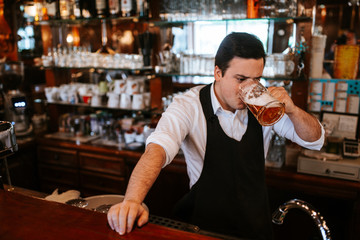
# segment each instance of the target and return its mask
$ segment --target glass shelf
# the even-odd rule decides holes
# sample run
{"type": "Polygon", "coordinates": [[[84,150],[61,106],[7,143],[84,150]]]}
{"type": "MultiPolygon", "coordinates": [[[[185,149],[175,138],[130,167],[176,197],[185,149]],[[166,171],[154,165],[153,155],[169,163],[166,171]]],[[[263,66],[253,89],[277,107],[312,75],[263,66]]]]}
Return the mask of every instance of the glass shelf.
{"type": "Polygon", "coordinates": [[[82,25],[90,23],[96,23],[96,24],[102,20],[106,20],[114,23],[131,22],[138,22],[147,20],[145,18],[135,17],[108,17],[106,18],[90,18],[70,19],[53,19],[41,21],[35,21],[34,24],[37,25],[60,25],[64,24],[75,25],[82,25]]]}
{"type": "Polygon", "coordinates": [[[67,102],[58,101],[54,101],[50,102],[44,99],[35,99],[34,102],[36,103],[40,103],[49,104],[66,106],[75,107],[82,107],[94,109],[100,109],[119,110],[129,112],[147,112],[145,113],[156,111],[156,109],[152,109],[148,108],[144,109],[128,109],[113,107],[109,107],[106,105],[97,106],[93,106],[89,104],[83,103],[77,103],[75,104],[67,102]]]}
{"type": "Polygon", "coordinates": [[[215,75],[211,74],[212,75],[204,74],[188,74],[172,73],[157,73],[156,76],[161,77],[212,77],[215,75]]]}
{"type": "Polygon", "coordinates": [[[115,70],[122,71],[141,72],[151,71],[149,72],[153,73],[154,69],[150,66],[149,67],[137,68],[116,68],[98,67],[72,67],[50,66],[33,66],[38,69],[43,70],[61,69],[65,69],[72,70],[70,69],[83,70],[95,69],[102,70],[110,70],[117,71],[115,70]]]}
{"type": "Polygon", "coordinates": [[[283,17],[281,18],[250,18],[230,19],[225,19],[221,18],[217,19],[199,19],[179,20],[170,21],[164,20],[155,20],[151,21],[153,25],[158,26],[182,25],[193,22],[197,22],[201,21],[206,22],[214,22],[223,21],[227,22],[240,21],[265,21],[282,22],[286,22],[290,23],[297,22],[305,22],[310,21],[313,19],[309,17],[283,17]]]}
{"type": "MultiPolygon", "coordinates": [[[[156,76],[161,77],[176,77],[174,78],[183,77],[190,77],[207,78],[213,78],[214,76],[213,74],[209,75],[195,74],[189,74],[171,73],[157,73],[156,76]]],[[[301,79],[300,78],[292,77],[262,77],[262,79],[271,81],[288,81],[286,80],[295,81],[301,81],[301,79]]]]}
{"type": "Polygon", "coordinates": [[[105,18],[92,18],[70,19],[54,19],[39,21],[35,21],[34,24],[39,25],[59,25],[63,24],[76,25],[82,25],[94,22],[95,23],[100,22],[98,21],[104,20],[111,21],[112,23],[135,22],[144,22],[148,23],[152,26],[158,26],[179,25],[183,25],[192,22],[204,21],[209,22],[224,21],[228,22],[237,21],[263,21],[286,22],[290,22],[288,23],[297,22],[302,22],[311,21],[312,18],[308,17],[292,17],[270,18],[243,18],[233,19],[221,18],[207,19],[203,18],[183,20],[173,20],[175,21],[156,19],[152,19],[140,17],[109,17],[105,18]]]}

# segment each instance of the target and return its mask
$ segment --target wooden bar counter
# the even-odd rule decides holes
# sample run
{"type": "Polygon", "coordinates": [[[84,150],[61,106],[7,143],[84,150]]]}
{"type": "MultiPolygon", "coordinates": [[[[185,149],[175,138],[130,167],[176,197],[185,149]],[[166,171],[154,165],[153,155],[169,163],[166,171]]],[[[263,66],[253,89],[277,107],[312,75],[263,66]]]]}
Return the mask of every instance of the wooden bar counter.
{"type": "Polygon", "coordinates": [[[131,234],[121,236],[110,228],[107,224],[106,214],[79,208],[60,203],[52,202],[38,198],[26,196],[18,193],[0,190],[0,239],[3,240],[33,240],[46,239],[61,240],[65,239],[69,240],[90,239],[94,240],[119,239],[154,239],[158,240],[165,239],[218,239],[212,237],[165,227],[158,225],[149,223],[141,228],[135,228],[131,234]]]}
{"type": "MultiPolygon", "coordinates": [[[[55,140],[47,138],[39,138],[37,142],[37,155],[41,187],[42,192],[50,193],[56,188],[63,190],[75,189],[80,191],[83,197],[101,194],[124,194],[129,177],[133,168],[143,152],[85,144],[77,144],[73,142],[55,140]]],[[[268,187],[271,211],[275,210],[278,206],[291,199],[297,198],[306,201],[311,204],[325,217],[335,239],[360,239],[360,182],[332,178],[298,173],[295,166],[284,166],[280,168],[266,168],[266,182],[268,187]]],[[[151,214],[171,218],[172,207],[189,190],[189,184],[184,157],[179,154],[171,164],[164,168],[144,201],[151,210],[151,214]]],[[[274,224],[276,240],[289,239],[310,239],[301,235],[306,232],[302,229],[303,220],[312,228],[314,224],[308,215],[291,217],[292,213],[297,211],[291,210],[282,226],[278,227],[274,224]],[[295,237],[291,232],[296,232],[295,237]]]]}

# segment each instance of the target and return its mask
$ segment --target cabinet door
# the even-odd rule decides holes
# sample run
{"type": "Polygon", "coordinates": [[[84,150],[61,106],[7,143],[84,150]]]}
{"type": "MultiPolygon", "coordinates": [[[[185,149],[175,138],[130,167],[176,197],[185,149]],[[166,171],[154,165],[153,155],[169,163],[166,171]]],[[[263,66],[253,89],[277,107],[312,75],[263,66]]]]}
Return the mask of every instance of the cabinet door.
{"type": "Polygon", "coordinates": [[[66,168],[59,166],[40,164],[39,167],[39,174],[41,185],[40,183],[42,191],[47,192],[51,192],[57,188],[61,191],[72,189],[76,189],[76,191],[79,187],[79,180],[77,170],[68,168],[66,168]]]}
{"type": "Polygon", "coordinates": [[[79,152],[79,154],[80,168],[83,170],[87,170],[95,172],[103,173],[107,173],[111,174],[115,176],[123,177],[125,175],[126,171],[125,167],[124,158],[114,155],[115,156],[110,156],[91,153],[79,152]]]}
{"type": "Polygon", "coordinates": [[[65,166],[76,168],[77,168],[78,165],[77,160],[77,154],[76,150],[63,149],[59,148],[45,147],[39,147],[38,150],[38,160],[40,163],[56,165],[65,166]]]}
{"type": "Polygon", "coordinates": [[[113,193],[120,194],[124,194],[125,192],[125,185],[126,187],[125,179],[122,177],[113,176],[108,174],[104,174],[91,172],[83,170],[81,171],[80,172],[80,183],[82,188],[81,191],[84,195],[105,194],[109,194],[113,193]]]}

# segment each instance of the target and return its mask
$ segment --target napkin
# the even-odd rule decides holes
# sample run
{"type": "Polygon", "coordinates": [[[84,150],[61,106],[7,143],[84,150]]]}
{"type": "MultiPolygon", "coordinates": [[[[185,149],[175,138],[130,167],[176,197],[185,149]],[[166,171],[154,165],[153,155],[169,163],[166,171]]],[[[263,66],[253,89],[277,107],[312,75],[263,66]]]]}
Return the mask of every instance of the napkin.
{"type": "Polygon", "coordinates": [[[67,201],[72,199],[76,199],[80,197],[80,192],[76,190],[69,190],[64,192],[60,194],[58,193],[58,189],[55,189],[52,194],[45,197],[46,200],[53,201],[61,203],[63,203],[67,202],[67,201]]]}

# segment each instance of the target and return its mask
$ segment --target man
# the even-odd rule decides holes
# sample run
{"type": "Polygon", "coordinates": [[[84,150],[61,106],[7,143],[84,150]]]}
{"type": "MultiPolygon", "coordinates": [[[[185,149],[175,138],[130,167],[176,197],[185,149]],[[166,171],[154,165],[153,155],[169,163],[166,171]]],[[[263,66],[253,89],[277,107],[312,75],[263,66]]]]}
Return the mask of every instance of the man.
{"type": "Polygon", "coordinates": [[[262,43],[254,36],[246,33],[231,33],[222,41],[215,58],[214,83],[207,86],[198,86],[175,98],[160,120],[154,133],[148,138],[146,150],[133,171],[123,202],[112,207],[108,214],[108,221],[111,228],[122,234],[130,232],[135,222],[140,227],[148,221],[148,213],[141,204],[162,168],[170,163],[181,146],[186,160],[191,190],[176,206],[176,213],[183,220],[196,225],[203,229],[250,239],[272,239],[270,212],[265,184],[264,161],[269,146],[272,130],[285,137],[305,147],[312,149],[321,149],[324,139],[324,132],[317,119],[294,105],[284,88],[269,87],[271,94],[285,104],[285,114],[279,122],[269,127],[261,126],[239,98],[238,93],[239,86],[246,78],[260,79],[264,67],[265,55],[262,43]]]}

